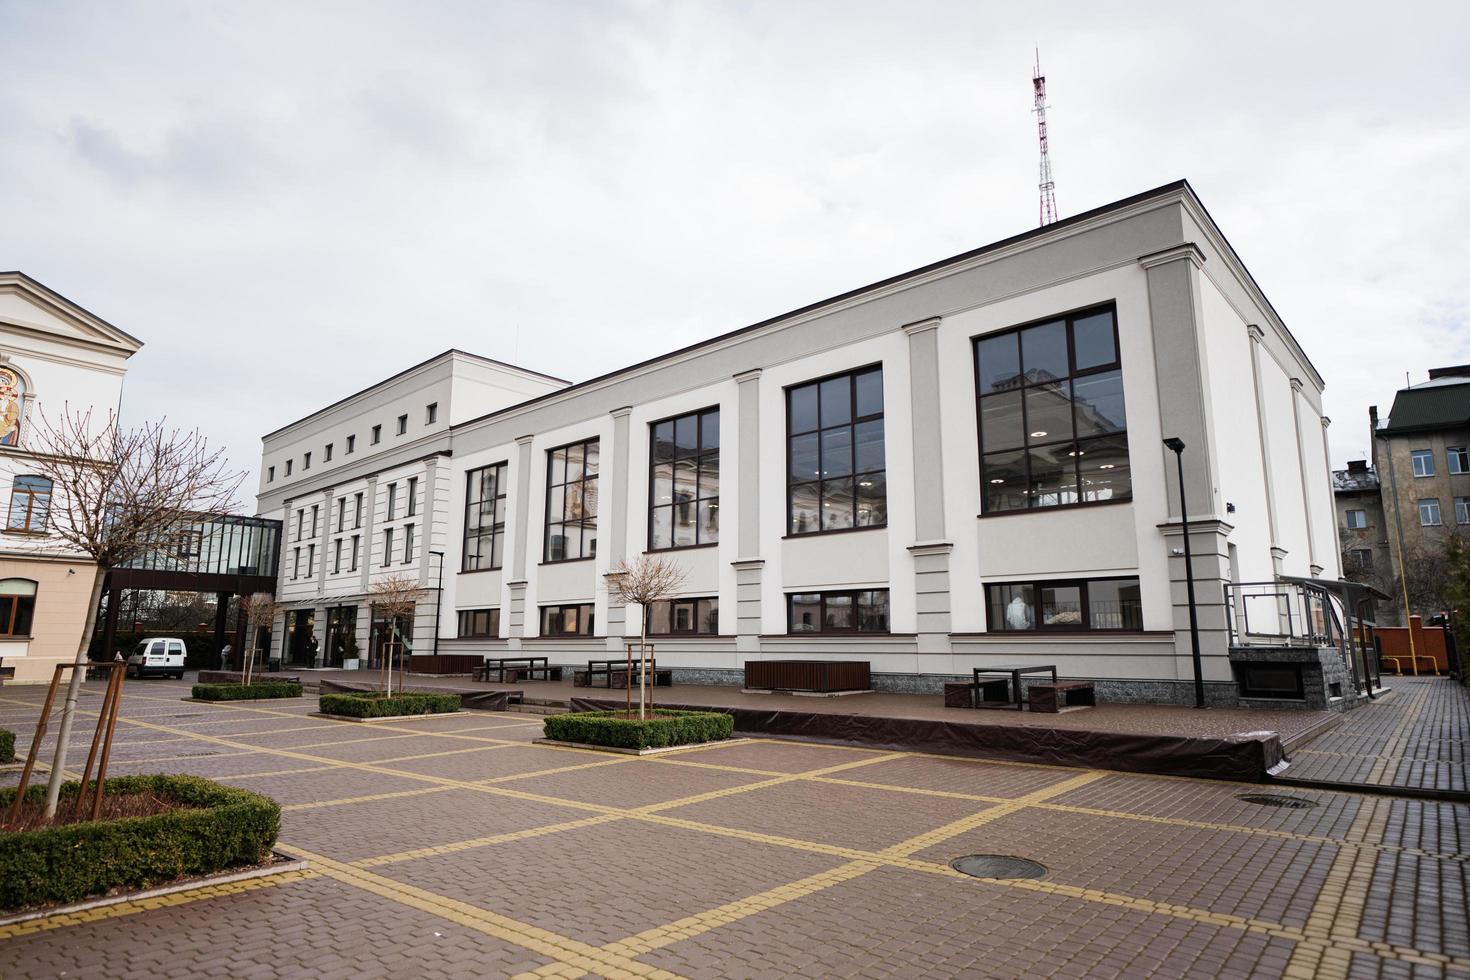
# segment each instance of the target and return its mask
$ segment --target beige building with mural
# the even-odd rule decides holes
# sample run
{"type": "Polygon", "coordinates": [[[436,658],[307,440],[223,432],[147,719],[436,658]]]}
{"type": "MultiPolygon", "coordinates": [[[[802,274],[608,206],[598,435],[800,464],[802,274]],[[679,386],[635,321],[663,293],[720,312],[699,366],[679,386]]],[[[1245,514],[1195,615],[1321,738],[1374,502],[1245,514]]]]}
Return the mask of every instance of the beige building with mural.
{"type": "Polygon", "coordinates": [[[0,498],[8,509],[0,533],[0,683],[44,683],[52,676],[56,664],[74,659],[87,617],[95,566],[88,558],[70,552],[47,530],[52,490],[51,483],[34,471],[31,434],[44,413],[53,418],[67,405],[74,411],[90,408],[102,416],[119,408],[128,361],[143,343],[21,272],[0,272],[0,498]]]}

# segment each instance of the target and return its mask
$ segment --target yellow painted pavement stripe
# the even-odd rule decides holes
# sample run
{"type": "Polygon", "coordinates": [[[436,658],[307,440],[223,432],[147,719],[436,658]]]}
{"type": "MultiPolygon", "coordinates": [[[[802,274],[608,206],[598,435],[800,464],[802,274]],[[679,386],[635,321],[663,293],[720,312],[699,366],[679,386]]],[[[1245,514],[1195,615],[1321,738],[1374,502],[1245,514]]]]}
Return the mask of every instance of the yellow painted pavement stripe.
{"type": "Polygon", "coordinates": [[[621,816],[608,814],[585,818],[446,844],[426,847],[354,861],[355,866],[365,868],[459,852],[471,849],[589,827],[623,819],[621,816]]]}
{"type": "Polygon", "coordinates": [[[449,791],[456,788],[448,786],[434,786],[413,789],[322,801],[315,801],[284,805],[281,808],[283,812],[293,812],[362,803],[382,801],[408,797],[413,797],[449,791]]]}
{"type": "Polygon", "coordinates": [[[336,880],[407,907],[418,909],[581,970],[609,977],[637,977],[672,978],[677,975],[598,948],[589,944],[444,896],[379,875],[364,869],[288,845],[280,845],[280,849],[291,855],[309,860],[319,872],[336,880]]]}
{"type": "Polygon", "coordinates": [[[337,767],[328,765],[316,765],[299,768],[238,774],[212,776],[211,779],[218,780],[226,780],[249,779],[291,775],[313,772],[325,772],[337,767]]]}
{"type": "Polygon", "coordinates": [[[309,869],[214,885],[208,885],[147,899],[124,902],[66,914],[61,914],[0,926],[0,941],[53,930],[132,915],[141,912],[174,907],[206,899],[235,895],[312,878],[317,874],[309,869]]]}

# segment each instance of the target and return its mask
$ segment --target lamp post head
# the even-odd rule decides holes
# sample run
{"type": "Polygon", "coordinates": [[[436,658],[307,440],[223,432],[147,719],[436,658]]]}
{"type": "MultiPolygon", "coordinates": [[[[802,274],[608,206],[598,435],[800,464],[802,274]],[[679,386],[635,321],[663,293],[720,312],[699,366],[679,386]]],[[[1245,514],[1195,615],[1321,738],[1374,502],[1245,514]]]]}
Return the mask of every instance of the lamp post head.
{"type": "Polygon", "coordinates": [[[1182,439],[1175,437],[1163,439],[1163,444],[1169,449],[1177,454],[1182,452],[1185,448],[1185,444],[1182,439]]]}

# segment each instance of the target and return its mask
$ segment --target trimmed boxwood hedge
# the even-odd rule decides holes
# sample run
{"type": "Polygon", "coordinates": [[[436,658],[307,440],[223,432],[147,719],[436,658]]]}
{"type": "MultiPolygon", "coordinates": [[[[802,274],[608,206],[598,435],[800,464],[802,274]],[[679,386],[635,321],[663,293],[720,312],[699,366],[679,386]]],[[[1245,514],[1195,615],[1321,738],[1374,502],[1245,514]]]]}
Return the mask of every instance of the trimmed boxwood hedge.
{"type": "Polygon", "coordinates": [[[213,701],[291,698],[302,696],[303,688],[299,683],[263,682],[248,684],[195,684],[192,689],[192,695],[195,699],[213,701]]]}
{"type": "Polygon", "coordinates": [[[585,744],[634,749],[657,748],[722,740],[731,737],[733,730],[733,716],[725,713],[657,709],[657,716],[641,720],[617,717],[625,713],[620,709],[615,711],[588,711],[548,716],[544,722],[544,734],[548,739],[585,744]]]}
{"type": "MultiPolygon", "coordinates": [[[[192,776],[156,774],[117,777],[106,781],[107,796],[145,792],[169,797],[191,808],[156,815],[62,825],[17,833],[0,833],[0,909],[9,910],[39,904],[71,903],[118,888],[147,888],[184,877],[214,873],[230,867],[255,864],[268,859],[279,832],[280,806],[272,800],[255,793],[192,776]]],[[[67,782],[61,789],[61,807],[76,799],[79,782],[67,782]]],[[[47,787],[43,784],[27,788],[27,800],[43,801],[47,787]]],[[[0,809],[12,803],[14,787],[0,790],[0,809]]]]}
{"type": "Polygon", "coordinates": [[[15,758],[14,751],[15,738],[14,733],[0,728],[0,763],[6,763],[13,762],[15,758]]]}
{"type": "Polygon", "coordinates": [[[320,694],[319,707],[320,713],[360,718],[370,718],[457,712],[461,706],[460,696],[456,694],[430,693],[415,693],[397,694],[386,697],[375,692],[320,694]]]}

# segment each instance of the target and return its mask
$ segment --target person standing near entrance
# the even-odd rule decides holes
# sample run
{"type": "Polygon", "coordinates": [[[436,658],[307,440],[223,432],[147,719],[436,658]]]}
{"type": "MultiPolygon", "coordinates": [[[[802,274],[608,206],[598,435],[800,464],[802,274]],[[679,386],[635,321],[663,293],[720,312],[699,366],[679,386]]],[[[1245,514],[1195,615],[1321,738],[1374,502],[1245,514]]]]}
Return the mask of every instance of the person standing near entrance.
{"type": "Polygon", "coordinates": [[[232,648],[230,643],[226,642],[220,650],[220,668],[223,672],[229,670],[231,660],[232,648]]]}
{"type": "Polygon", "coordinates": [[[314,634],[307,639],[306,649],[312,666],[316,666],[319,648],[319,641],[314,634]]]}

